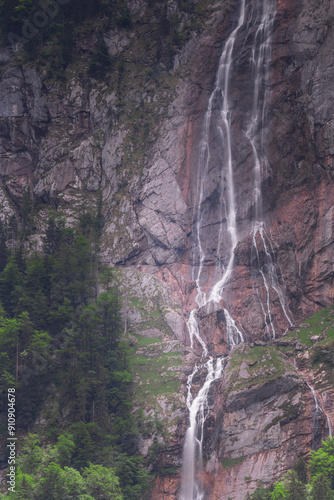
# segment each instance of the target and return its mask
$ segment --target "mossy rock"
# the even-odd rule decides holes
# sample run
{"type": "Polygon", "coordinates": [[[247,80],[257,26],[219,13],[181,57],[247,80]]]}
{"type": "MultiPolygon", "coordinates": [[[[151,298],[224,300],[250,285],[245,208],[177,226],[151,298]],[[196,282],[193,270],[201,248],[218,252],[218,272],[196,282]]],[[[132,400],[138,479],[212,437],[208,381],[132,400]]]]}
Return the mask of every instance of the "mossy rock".
{"type": "Polygon", "coordinates": [[[266,346],[256,346],[252,348],[247,345],[240,345],[238,348],[234,349],[230,355],[229,361],[226,369],[227,393],[233,392],[252,387],[262,385],[283,376],[288,371],[295,371],[284,355],[278,350],[272,347],[266,346]]]}

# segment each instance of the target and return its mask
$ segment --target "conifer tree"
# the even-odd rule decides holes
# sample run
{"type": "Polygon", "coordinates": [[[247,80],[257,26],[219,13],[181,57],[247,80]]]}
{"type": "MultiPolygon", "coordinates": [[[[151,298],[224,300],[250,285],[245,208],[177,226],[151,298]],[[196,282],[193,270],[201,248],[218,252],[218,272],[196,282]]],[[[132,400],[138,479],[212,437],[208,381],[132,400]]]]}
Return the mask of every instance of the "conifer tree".
{"type": "Polygon", "coordinates": [[[298,480],[298,476],[295,470],[290,470],[287,474],[286,482],[287,486],[287,493],[286,500],[307,500],[307,491],[305,486],[302,482],[298,480]]]}
{"type": "Polygon", "coordinates": [[[298,480],[302,482],[303,484],[307,484],[308,480],[308,477],[307,466],[305,461],[301,456],[294,465],[292,470],[296,471],[298,480]]]}
{"type": "Polygon", "coordinates": [[[327,475],[323,474],[320,474],[320,475],[316,477],[312,485],[312,497],[311,495],[312,500],[333,500],[334,498],[334,492],[331,490],[330,485],[330,481],[327,475]]]}

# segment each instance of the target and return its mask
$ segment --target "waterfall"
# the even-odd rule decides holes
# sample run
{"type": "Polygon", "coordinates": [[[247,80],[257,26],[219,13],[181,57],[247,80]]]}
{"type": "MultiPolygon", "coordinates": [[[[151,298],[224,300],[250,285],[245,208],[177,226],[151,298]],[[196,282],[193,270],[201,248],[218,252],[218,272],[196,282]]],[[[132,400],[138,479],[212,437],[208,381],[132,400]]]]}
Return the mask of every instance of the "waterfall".
{"type": "MultiPolygon", "coordinates": [[[[313,398],[315,410],[313,418],[312,440],[313,448],[315,448],[314,444],[316,443],[316,434],[319,433],[319,427],[318,422],[321,418],[321,414],[324,414],[326,418],[328,430],[328,436],[331,437],[333,436],[332,429],[332,425],[331,420],[329,416],[326,412],[319,396],[313,386],[309,382],[305,376],[302,372],[299,373],[303,376],[306,384],[310,390],[313,398]]],[[[293,358],[293,365],[298,371],[298,366],[295,358],[293,358]]]]}
{"type": "MultiPolygon", "coordinates": [[[[202,461],[204,426],[209,407],[208,396],[212,383],[223,376],[223,359],[210,356],[205,342],[201,336],[200,327],[196,315],[198,308],[204,308],[211,302],[220,303],[224,295],[224,291],[233,276],[235,250],[239,240],[236,195],[236,188],[234,178],[234,152],[232,136],[233,104],[231,97],[233,89],[232,73],[234,68],[238,63],[235,52],[235,45],[238,40],[250,40],[248,57],[250,62],[251,103],[243,133],[252,150],[253,176],[252,187],[254,211],[254,219],[249,230],[253,236],[253,245],[258,259],[258,272],[262,278],[267,294],[265,304],[260,300],[263,312],[269,319],[268,335],[275,338],[275,330],[270,307],[270,288],[278,295],[281,306],[289,325],[292,324],[291,315],[281,289],[271,241],[267,234],[262,217],[261,171],[265,162],[265,134],[264,130],[269,77],[269,68],[271,53],[271,34],[275,13],[276,0],[257,0],[253,6],[251,1],[241,0],[237,23],[223,46],[213,91],[210,96],[204,120],[201,140],[199,146],[199,162],[195,189],[197,196],[196,207],[193,212],[193,255],[192,278],[195,282],[197,291],[195,299],[197,307],[191,311],[187,325],[192,349],[195,341],[202,354],[200,361],[188,378],[187,406],[189,411],[189,426],[186,433],[183,454],[182,480],[180,500],[205,500],[205,493],[202,481],[202,461]],[[215,144],[219,145],[221,152],[221,170],[217,184],[219,216],[215,256],[207,254],[207,238],[203,231],[205,224],[206,205],[210,194],[210,172],[213,160],[211,134],[215,134],[215,144]],[[207,261],[212,261],[215,268],[215,276],[211,289],[207,289],[204,272],[207,261]],[[200,372],[200,368],[205,369],[207,374],[203,385],[194,397],[194,379],[200,372]],[[261,262],[257,239],[260,239],[265,256],[264,263],[261,262]]],[[[245,340],[241,326],[236,322],[229,310],[225,306],[224,311],[227,342],[230,350],[245,340]]]]}
{"type": "Polygon", "coordinates": [[[320,399],[317,393],[314,388],[313,388],[306,379],[306,383],[310,390],[314,401],[315,409],[313,420],[313,428],[312,432],[313,436],[313,448],[316,448],[318,443],[316,442],[317,434],[319,434],[320,427],[319,422],[321,418],[321,413],[326,417],[328,429],[328,433],[329,437],[332,437],[332,426],[331,421],[328,415],[324,410],[320,399]]]}
{"type": "Polygon", "coordinates": [[[332,437],[332,426],[331,421],[328,415],[323,408],[323,406],[319,397],[317,393],[314,388],[310,385],[308,381],[306,381],[306,382],[308,386],[311,391],[314,401],[315,407],[315,418],[322,413],[325,415],[327,421],[329,437],[332,437]]]}
{"type": "Polygon", "coordinates": [[[312,439],[312,447],[313,449],[317,448],[317,443],[319,446],[320,442],[320,423],[321,415],[323,411],[321,407],[321,403],[319,398],[314,388],[306,381],[307,385],[309,388],[311,392],[314,401],[315,409],[313,416],[312,439]]]}
{"type": "Polygon", "coordinates": [[[332,424],[330,418],[327,413],[325,414],[326,416],[328,428],[329,437],[333,437],[332,426],[332,424]]]}
{"type": "Polygon", "coordinates": [[[203,486],[200,475],[202,468],[202,450],[204,431],[204,424],[206,419],[208,408],[208,393],[212,382],[222,376],[222,359],[218,359],[215,367],[211,356],[205,364],[207,371],[207,375],[204,384],[194,399],[191,392],[193,377],[198,371],[196,365],[191,375],[188,378],[188,389],[187,406],[189,410],[189,416],[190,424],[187,430],[185,439],[184,452],[183,476],[181,496],[182,500],[204,500],[203,486]],[[195,476],[196,471],[198,475],[197,479],[195,476]]]}
{"type": "Polygon", "coordinates": [[[252,109],[246,132],[246,136],[250,142],[252,148],[254,177],[254,185],[255,225],[256,226],[262,217],[261,163],[266,162],[265,149],[265,122],[266,108],[268,100],[269,76],[269,67],[271,59],[271,37],[275,13],[275,0],[263,1],[257,4],[262,7],[261,18],[256,31],[251,51],[252,77],[254,84],[253,90],[252,109]]]}
{"type": "Polygon", "coordinates": [[[278,297],[282,312],[287,321],[288,326],[293,327],[292,314],[286,300],[283,285],[280,284],[278,275],[279,273],[279,268],[274,259],[274,250],[269,236],[266,231],[265,225],[262,221],[261,223],[256,223],[252,231],[252,243],[255,250],[257,266],[256,270],[260,273],[266,292],[265,306],[258,292],[257,294],[265,320],[266,335],[267,339],[275,338],[276,334],[270,304],[270,290],[274,291],[278,297]],[[257,235],[260,240],[263,250],[263,262],[261,262],[257,240],[257,235]]]}
{"type": "Polygon", "coordinates": [[[253,92],[253,106],[247,129],[245,134],[252,146],[254,186],[253,190],[255,215],[251,232],[253,248],[255,251],[257,267],[255,271],[260,275],[266,294],[265,302],[257,292],[264,318],[267,339],[277,337],[272,316],[270,294],[272,289],[278,297],[283,314],[287,321],[287,326],[293,326],[292,314],[285,300],[285,293],[281,290],[285,287],[279,281],[279,269],[274,259],[273,245],[267,232],[263,219],[262,192],[261,188],[262,170],[268,164],[265,153],[266,115],[266,109],[268,101],[269,85],[269,67],[271,59],[271,36],[275,14],[275,1],[262,1],[262,16],[256,32],[252,50],[251,63],[252,61],[254,87],[253,92]],[[264,250],[263,257],[263,262],[261,262],[257,240],[257,234],[264,250]]]}

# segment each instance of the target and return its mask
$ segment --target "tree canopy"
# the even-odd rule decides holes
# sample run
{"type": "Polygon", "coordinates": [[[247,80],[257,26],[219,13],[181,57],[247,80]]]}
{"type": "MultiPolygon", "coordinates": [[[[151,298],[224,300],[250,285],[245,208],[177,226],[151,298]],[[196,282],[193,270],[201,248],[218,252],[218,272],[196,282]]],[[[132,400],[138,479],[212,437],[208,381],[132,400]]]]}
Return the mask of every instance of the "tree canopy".
{"type": "MultiPolygon", "coordinates": [[[[31,433],[21,446],[15,496],[9,493],[4,499],[21,498],[26,500],[65,499],[97,500],[102,499],[123,500],[140,499],[149,486],[149,474],[137,452],[138,434],[131,411],[131,391],[133,379],[127,362],[128,343],[120,338],[122,331],[119,294],[112,271],[101,266],[98,260],[98,225],[93,217],[83,218],[77,228],[67,228],[61,218],[52,216],[48,222],[42,252],[27,255],[22,249],[15,252],[6,249],[5,264],[0,272],[0,356],[1,365],[0,392],[1,404],[0,423],[4,433],[6,428],[7,388],[15,387],[17,431],[27,432],[41,415],[45,422],[39,435],[31,433]]],[[[6,457],[0,459],[6,465],[6,457]]]]}

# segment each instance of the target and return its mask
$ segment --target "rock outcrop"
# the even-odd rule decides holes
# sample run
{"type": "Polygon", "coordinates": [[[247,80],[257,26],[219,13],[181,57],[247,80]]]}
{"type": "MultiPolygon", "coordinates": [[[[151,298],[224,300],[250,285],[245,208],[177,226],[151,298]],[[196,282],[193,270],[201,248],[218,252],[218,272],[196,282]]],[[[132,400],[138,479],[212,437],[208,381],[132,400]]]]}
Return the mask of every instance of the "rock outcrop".
{"type": "Polygon", "coordinates": [[[318,443],[327,435],[325,418],[323,414],[314,423],[314,401],[305,381],[296,368],[292,366],[285,356],[274,348],[263,346],[240,346],[231,354],[226,367],[224,380],[220,387],[216,387],[216,409],[212,423],[212,441],[207,441],[207,459],[205,482],[208,486],[208,498],[216,499],[223,498],[244,499],[246,490],[251,492],[255,490],[260,481],[268,485],[278,479],[287,469],[292,467],[299,456],[306,456],[312,445],[312,440],[318,443]]]}

